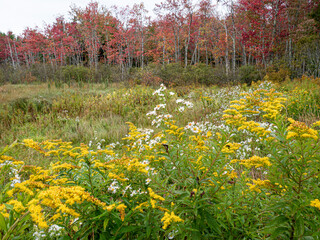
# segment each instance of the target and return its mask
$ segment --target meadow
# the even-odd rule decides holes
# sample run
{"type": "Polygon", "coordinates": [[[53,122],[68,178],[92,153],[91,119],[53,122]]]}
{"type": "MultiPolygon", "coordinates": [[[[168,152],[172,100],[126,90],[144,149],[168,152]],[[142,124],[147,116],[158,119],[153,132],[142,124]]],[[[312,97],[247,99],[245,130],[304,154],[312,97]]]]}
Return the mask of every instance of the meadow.
{"type": "Polygon", "coordinates": [[[170,87],[165,85],[147,86],[132,83],[90,84],[69,83],[58,86],[52,83],[26,84],[8,84],[0,86],[0,234],[2,239],[260,239],[320,239],[320,190],[319,186],[320,152],[319,136],[320,124],[320,79],[307,77],[279,82],[270,82],[267,76],[263,82],[256,82],[251,85],[210,86],[192,85],[170,87]]]}

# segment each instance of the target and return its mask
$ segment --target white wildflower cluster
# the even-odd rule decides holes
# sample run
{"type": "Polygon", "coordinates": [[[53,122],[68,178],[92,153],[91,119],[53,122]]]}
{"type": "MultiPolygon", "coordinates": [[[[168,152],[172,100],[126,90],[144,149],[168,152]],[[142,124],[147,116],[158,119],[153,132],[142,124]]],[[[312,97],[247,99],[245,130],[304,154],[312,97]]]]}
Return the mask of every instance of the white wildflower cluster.
{"type": "Polygon", "coordinates": [[[164,84],[161,84],[159,89],[157,89],[154,93],[153,91],[153,95],[156,95],[160,97],[161,98],[165,99],[164,96],[165,96],[163,92],[167,89],[164,84]]]}
{"type": "Polygon", "coordinates": [[[258,85],[258,89],[264,89],[269,90],[273,88],[274,88],[274,84],[272,82],[268,81],[264,81],[262,82],[258,85]]]}
{"type": "Polygon", "coordinates": [[[108,186],[108,191],[114,194],[116,193],[119,188],[119,184],[117,180],[113,179],[113,181],[109,187],[108,186]]]}
{"type": "Polygon", "coordinates": [[[156,136],[158,137],[154,137],[153,139],[149,139],[151,140],[147,142],[147,145],[151,148],[152,148],[158,144],[162,141],[162,138],[160,136],[156,136]]]}
{"type": "MultiPolygon", "coordinates": [[[[131,143],[132,144],[131,146],[138,149],[140,151],[146,150],[144,145],[150,145],[148,144],[151,139],[154,132],[154,130],[153,129],[143,128],[138,128],[137,130],[140,134],[140,136],[136,141],[131,143]]],[[[127,138],[130,135],[126,135],[127,138]]]]}
{"type": "Polygon", "coordinates": [[[104,157],[105,161],[107,162],[112,160],[117,159],[119,158],[119,154],[115,153],[117,154],[111,155],[106,154],[104,157]]]}
{"type": "Polygon", "coordinates": [[[193,108],[193,106],[194,106],[192,102],[191,102],[180,98],[176,100],[176,103],[180,105],[178,108],[179,113],[180,112],[184,112],[186,108],[193,108]]]}
{"type": "Polygon", "coordinates": [[[148,194],[148,192],[146,191],[142,191],[141,188],[140,188],[136,190],[133,189],[130,183],[129,185],[125,187],[122,191],[123,196],[124,195],[127,194],[131,197],[135,196],[136,195],[148,194]]]}
{"type": "Polygon", "coordinates": [[[216,126],[212,123],[207,121],[197,122],[191,121],[193,122],[189,122],[184,128],[185,130],[189,130],[194,133],[207,133],[209,131],[215,130],[216,126]]]}
{"type": "Polygon", "coordinates": [[[50,226],[48,230],[49,235],[51,238],[58,237],[62,235],[62,231],[64,228],[59,226],[55,224],[54,224],[50,226]]]}
{"type": "Polygon", "coordinates": [[[173,239],[178,232],[178,230],[175,230],[171,231],[168,235],[168,239],[173,239]]]}
{"type": "Polygon", "coordinates": [[[9,176],[11,180],[11,187],[14,187],[16,183],[21,183],[21,179],[19,173],[19,166],[12,163],[12,161],[8,160],[0,164],[0,169],[7,167],[8,169],[9,176]]]}
{"type": "Polygon", "coordinates": [[[133,190],[132,189],[132,188],[130,184],[129,185],[125,187],[122,191],[122,194],[125,195],[127,191],[133,190]]]}
{"type": "Polygon", "coordinates": [[[120,145],[120,142],[119,141],[115,143],[110,143],[107,147],[111,148],[112,149],[117,148],[115,147],[120,145]]]}
{"type": "Polygon", "coordinates": [[[248,137],[246,140],[239,142],[241,145],[241,146],[236,152],[236,158],[242,160],[242,159],[246,159],[252,156],[254,151],[256,153],[260,151],[260,148],[257,147],[256,144],[259,143],[259,139],[254,140],[254,138],[252,137],[248,137]]]}
{"type": "MultiPolygon", "coordinates": [[[[148,118],[149,119],[153,118],[151,124],[157,128],[158,128],[166,121],[171,118],[172,118],[172,115],[167,113],[166,108],[167,106],[165,102],[166,100],[166,96],[167,94],[165,90],[167,89],[162,83],[160,87],[160,88],[153,93],[153,95],[157,95],[159,98],[160,103],[154,107],[154,109],[146,114],[146,115],[148,118]]],[[[170,94],[172,96],[176,94],[173,92],[169,92],[169,96],[170,94]]]]}
{"type": "Polygon", "coordinates": [[[141,191],[141,188],[137,189],[139,190],[133,190],[130,195],[130,197],[132,197],[136,195],[148,194],[148,192],[146,191],[141,191]]]}
{"type": "Polygon", "coordinates": [[[169,119],[173,117],[172,116],[171,114],[159,114],[161,115],[157,115],[155,118],[155,119],[152,120],[151,124],[157,128],[159,128],[161,125],[162,124],[169,119]]]}
{"type": "Polygon", "coordinates": [[[227,174],[229,172],[228,171],[232,171],[235,170],[228,162],[224,167],[224,169],[229,170],[223,172],[223,175],[227,174]]]}
{"type": "Polygon", "coordinates": [[[33,234],[33,239],[36,240],[41,240],[46,238],[47,236],[44,231],[35,231],[33,234]]]}
{"type": "Polygon", "coordinates": [[[48,231],[47,233],[42,230],[40,230],[36,228],[36,230],[33,234],[33,239],[36,240],[42,240],[50,238],[51,239],[55,239],[62,236],[62,235],[64,228],[59,226],[55,224],[49,226],[48,231]]]}
{"type": "Polygon", "coordinates": [[[150,177],[149,179],[148,177],[146,180],[146,185],[148,185],[151,181],[150,177]]]}
{"type": "Polygon", "coordinates": [[[11,187],[14,187],[16,183],[21,183],[21,179],[18,173],[19,172],[18,169],[14,168],[12,168],[12,172],[14,176],[14,177],[11,182],[11,187]]]}
{"type": "Polygon", "coordinates": [[[156,175],[157,174],[157,170],[156,172],[155,168],[150,168],[148,165],[146,168],[147,172],[148,170],[148,175],[151,176],[152,175],[156,175]]]}
{"type": "Polygon", "coordinates": [[[240,95],[243,91],[242,91],[240,86],[233,86],[235,87],[223,88],[222,88],[217,91],[212,93],[204,92],[203,95],[211,99],[214,105],[215,104],[221,111],[225,110],[229,107],[230,101],[232,101],[238,99],[240,95]]]}
{"type": "MultiPolygon", "coordinates": [[[[146,115],[147,116],[151,116],[152,115],[157,116],[157,111],[161,109],[161,108],[165,109],[166,105],[167,104],[160,104],[156,105],[156,106],[153,111],[148,112],[146,115]]],[[[151,118],[149,117],[148,117],[149,119],[151,118]]]]}
{"type": "Polygon", "coordinates": [[[224,114],[223,111],[229,108],[230,104],[230,100],[231,101],[238,99],[239,99],[240,94],[242,93],[241,88],[240,86],[233,86],[235,87],[223,88],[219,89],[219,91],[211,92],[204,92],[202,93],[205,99],[210,99],[210,101],[207,101],[208,107],[215,109],[212,113],[208,114],[207,114],[205,118],[210,120],[211,122],[214,118],[216,122],[220,122],[223,114],[224,114]]]}
{"type": "Polygon", "coordinates": [[[97,134],[99,133],[96,131],[94,131],[94,135],[92,140],[89,141],[88,146],[91,147],[95,147],[99,150],[101,149],[103,144],[105,143],[105,139],[102,139],[98,140],[97,134]]]}

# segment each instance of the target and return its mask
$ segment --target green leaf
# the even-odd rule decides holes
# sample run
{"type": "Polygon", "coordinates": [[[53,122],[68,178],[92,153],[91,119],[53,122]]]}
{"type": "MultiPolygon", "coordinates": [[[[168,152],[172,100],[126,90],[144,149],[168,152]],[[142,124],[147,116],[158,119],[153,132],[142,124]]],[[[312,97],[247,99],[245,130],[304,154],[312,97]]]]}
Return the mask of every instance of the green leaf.
{"type": "Polygon", "coordinates": [[[209,227],[214,231],[220,235],[221,233],[220,225],[218,221],[210,214],[207,211],[206,213],[205,211],[204,216],[207,222],[209,227]]]}
{"type": "Polygon", "coordinates": [[[121,234],[124,233],[133,232],[139,229],[140,228],[142,227],[138,226],[124,226],[126,227],[122,227],[120,231],[117,233],[121,234]]]}
{"type": "Polygon", "coordinates": [[[109,221],[109,217],[108,219],[105,219],[103,223],[103,228],[105,232],[107,226],[108,226],[109,221]]]}
{"type": "Polygon", "coordinates": [[[187,227],[183,229],[193,232],[198,232],[199,230],[187,227]]]}
{"type": "Polygon", "coordinates": [[[305,236],[300,239],[302,240],[314,240],[314,237],[310,236],[305,236]]]}
{"type": "Polygon", "coordinates": [[[283,223],[288,223],[289,221],[289,220],[286,216],[282,215],[280,215],[273,219],[270,225],[277,226],[285,224],[283,223]]]}
{"type": "Polygon", "coordinates": [[[71,239],[68,235],[64,235],[66,236],[63,236],[57,240],[71,240],[71,239]]]}
{"type": "Polygon", "coordinates": [[[286,236],[288,236],[288,234],[284,235],[282,234],[288,233],[288,228],[284,227],[279,227],[277,228],[272,232],[271,239],[276,239],[276,238],[281,236],[283,238],[286,236]]]}
{"type": "Polygon", "coordinates": [[[146,229],[147,238],[149,238],[151,234],[152,229],[150,225],[148,225],[146,229]]]}
{"type": "Polygon", "coordinates": [[[304,221],[302,217],[298,217],[300,218],[297,218],[295,223],[295,227],[298,237],[302,236],[304,233],[305,228],[304,223],[304,221]]]}
{"type": "Polygon", "coordinates": [[[0,226],[1,230],[5,231],[6,233],[7,229],[6,222],[4,217],[0,212],[0,226]]]}

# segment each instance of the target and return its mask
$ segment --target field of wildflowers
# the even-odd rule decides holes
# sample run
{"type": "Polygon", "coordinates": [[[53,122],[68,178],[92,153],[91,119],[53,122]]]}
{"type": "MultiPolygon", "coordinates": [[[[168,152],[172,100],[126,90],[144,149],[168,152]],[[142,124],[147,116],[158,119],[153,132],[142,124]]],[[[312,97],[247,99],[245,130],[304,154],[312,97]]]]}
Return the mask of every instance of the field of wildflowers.
{"type": "MultiPolygon", "coordinates": [[[[194,90],[168,89],[162,84],[157,90],[141,90],[139,95],[133,90],[114,94],[119,100],[118,105],[119,114],[129,111],[135,118],[143,119],[143,124],[128,122],[129,132],[120,140],[112,143],[96,138],[89,142],[78,144],[61,140],[36,141],[28,138],[14,142],[0,151],[0,234],[2,239],[290,239],[320,239],[320,233],[320,146],[319,142],[320,118],[319,98],[316,92],[312,92],[306,85],[319,86],[320,79],[307,79],[275,86],[269,82],[260,82],[250,87],[212,88],[198,88],[194,90]],[[42,167],[18,159],[12,154],[16,148],[23,148],[27,151],[34,151],[49,163],[42,167]],[[130,108],[132,99],[140,103],[144,110],[136,112],[130,108]],[[127,100],[129,110],[122,109],[121,102],[127,100]]],[[[112,95],[93,97],[88,102],[97,102],[101,109],[107,105],[108,98],[114,99],[112,95]]],[[[74,105],[73,114],[85,114],[78,105],[74,105]]],[[[55,103],[56,108],[64,104],[61,99],[55,103]]]]}

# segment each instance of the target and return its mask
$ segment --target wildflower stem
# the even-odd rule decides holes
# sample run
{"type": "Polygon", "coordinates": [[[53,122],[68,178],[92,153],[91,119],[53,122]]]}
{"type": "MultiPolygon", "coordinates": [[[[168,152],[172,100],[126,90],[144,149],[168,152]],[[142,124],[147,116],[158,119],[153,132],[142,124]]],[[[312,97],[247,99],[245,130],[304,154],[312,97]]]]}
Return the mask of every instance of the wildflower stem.
{"type": "Polygon", "coordinates": [[[11,234],[17,226],[19,222],[23,220],[23,218],[27,216],[30,212],[31,211],[27,211],[26,213],[22,215],[19,219],[16,220],[14,224],[10,227],[2,239],[2,240],[6,240],[9,239],[9,238],[11,234]]]}
{"type": "Polygon", "coordinates": [[[211,163],[208,169],[205,173],[205,174],[202,175],[199,181],[199,182],[205,178],[205,177],[211,169],[218,158],[221,152],[222,148],[221,148],[214,159],[211,163]]]}

